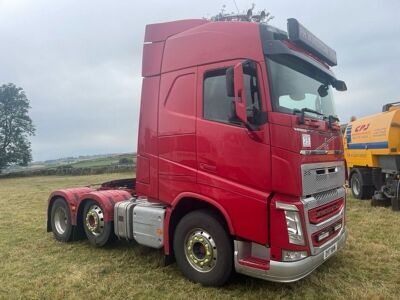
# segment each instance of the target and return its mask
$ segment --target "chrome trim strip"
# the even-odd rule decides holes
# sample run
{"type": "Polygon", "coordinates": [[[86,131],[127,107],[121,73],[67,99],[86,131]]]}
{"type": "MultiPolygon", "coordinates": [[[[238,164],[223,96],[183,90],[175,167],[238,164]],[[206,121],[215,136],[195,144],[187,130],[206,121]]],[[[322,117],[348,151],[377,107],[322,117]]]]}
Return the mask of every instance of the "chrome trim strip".
{"type": "Polygon", "coordinates": [[[334,154],[336,155],[343,154],[344,151],[342,150],[300,150],[300,154],[303,155],[330,155],[334,154]]]}
{"type": "Polygon", "coordinates": [[[293,127],[294,131],[303,132],[304,133],[308,133],[312,131],[307,129],[295,127],[294,128],[293,127]]]}
{"type": "Polygon", "coordinates": [[[277,201],[275,204],[276,208],[279,209],[285,210],[288,211],[298,211],[298,208],[294,205],[289,204],[285,203],[284,203],[277,201]]]}

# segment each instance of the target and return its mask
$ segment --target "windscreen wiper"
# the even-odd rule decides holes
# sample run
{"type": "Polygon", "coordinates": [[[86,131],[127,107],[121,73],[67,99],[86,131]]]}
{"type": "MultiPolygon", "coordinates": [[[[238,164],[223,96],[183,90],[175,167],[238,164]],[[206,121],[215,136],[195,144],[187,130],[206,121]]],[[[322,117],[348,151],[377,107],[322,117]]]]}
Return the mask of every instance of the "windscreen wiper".
{"type": "Polygon", "coordinates": [[[300,110],[298,109],[294,109],[293,112],[295,114],[300,113],[300,124],[304,124],[305,112],[313,113],[320,116],[323,116],[323,114],[315,110],[308,108],[305,107],[300,110]]]}
{"type": "Polygon", "coordinates": [[[340,122],[339,118],[337,116],[329,115],[328,117],[324,116],[324,120],[328,120],[328,127],[331,128],[332,128],[332,124],[335,122],[340,122]]]}

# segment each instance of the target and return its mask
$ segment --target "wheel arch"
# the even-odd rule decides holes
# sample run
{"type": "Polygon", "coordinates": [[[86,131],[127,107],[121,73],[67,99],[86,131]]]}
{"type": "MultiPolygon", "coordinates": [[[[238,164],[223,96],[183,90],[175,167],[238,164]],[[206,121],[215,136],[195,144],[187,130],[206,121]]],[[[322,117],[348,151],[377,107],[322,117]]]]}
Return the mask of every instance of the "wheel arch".
{"type": "Polygon", "coordinates": [[[355,166],[350,169],[349,180],[349,187],[351,187],[351,180],[355,173],[359,174],[359,177],[360,175],[362,181],[361,184],[367,186],[371,186],[373,185],[372,178],[372,168],[363,166],[362,167],[356,166],[355,166]]]}
{"type": "Polygon", "coordinates": [[[167,217],[167,225],[164,232],[167,236],[165,236],[164,241],[164,251],[166,255],[170,255],[172,251],[172,244],[174,232],[178,223],[182,218],[182,217],[191,212],[196,210],[205,209],[212,211],[220,220],[230,235],[235,235],[235,231],[233,225],[227,212],[221,205],[214,200],[205,196],[200,195],[191,193],[183,193],[176,198],[172,203],[172,206],[167,217]]]}
{"type": "Polygon", "coordinates": [[[55,200],[58,198],[62,198],[68,205],[70,211],[71,219],[71,223],[74,227],[76,224],[76,208],[80,198],[84,194],[94,190],[85,186],[81,188],[72,188],[53,191],[50,195],[48,199],[47,218],[47,232],[51,231],[51,210],[55,200]]]}
{"type": "Polygon", "coordinates": [[[82,216],[83,210],[86,203],[91,200],[96,202],[103,208],[104,218],[105,222],[113,221],[114,213],[114,207],[115,203],[126,200],[130,199],[131,195],[127,191],[117,190],[101,190],[97,191],[92,191],[88,193],[82,194],[77,204],[77,223],[81,222],[82,216]]]}

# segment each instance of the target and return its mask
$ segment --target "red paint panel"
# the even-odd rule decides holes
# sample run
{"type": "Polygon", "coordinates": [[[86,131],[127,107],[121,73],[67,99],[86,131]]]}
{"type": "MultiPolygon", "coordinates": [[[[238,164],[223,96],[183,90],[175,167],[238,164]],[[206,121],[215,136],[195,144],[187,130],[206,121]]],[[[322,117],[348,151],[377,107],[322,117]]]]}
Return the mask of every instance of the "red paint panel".
{"type": "Polygon", "coordinates": [[[142,72],[142,76],[145,77],[157,75],[159,75],[161,71],[161,67],[162,57],[164,46],[164,42],[157,42],[159,43],[145,44],[144,45],[143,49],[142,72]]]}
{"type": "Polygon", "coordinates": [[[241,194],[227,190],[201,184],[199,184],[199,193],[206,196],[217,202],[226,211],[230,218],[235,236],[256,242],[260,244],[266,244],[268,240],[267,206],[267,196],[262,200],[250,197],[245,194],[247,190],[243,190],[243,194],[241,194]]]}
{"type": "Polygon", "coordinates": [[[295,251],[306,251],[310,255],[308,237],[306,227],[304,221],[304,214],[303,205],[298,197],[293,197],[280,194],[275,194],[270,203],[270,233],[271,259],[274,260],[281,261],[282,257],[282,251],[283,249],[295,251]],[[302,226],[303,232],[305,236],[305,246],[297,245],[289,243],[288,233],[285,216],[284,210],[276,209],[276,203],[277,201],[294,205],[298,208],[301,220],[302,220],[302,226]]]}
{"type": "Polygon", "coordinates": [[[160,175],[159,178],[160,198],[158,199],[170,205],[181,193],[188,191],[197,192],[198,188],[196,181],[194,176],[180,176],[164,175],[160,175]]]}
{"type": "Polygon", "coordinates": [[[157,42],[166,40],[169,37],[176,34],[187,30],[191,28],[199,26],[208,22],[210,22],[206,20],[202,19],[189,19],[185,20],[182,20],[162,23],[150,24],[146,26],[144,42],[146,43],[153,42],[157,42]]]}
{"type": "Polygon", "coordinates": [[[234,59],[253,59],[259,61],[264,60],[260,39],[259,24],[248,22],[211,22],[181,33],[169,38],[165,43],[164,54],[162,68],[163,73],[184,68],[234,59]]]}
{"type": "MultiPolygon", "coordinates": [[[[139,127],[138,142],[138,156],[147,158],[149,162],[150,183],[148,184],[142,182],[138,182],[137,187],[137,191],[138,195],[145,195],[154,199],[158,199],[158,152],[157,129],[158,102],[160,78],[159,76],[143,78],[139,127]]],[[[146,167],[143,171],[147,172],[146,167]]],[[[144,179],[147,174],[144,174],[144,179]]]]}
{"type": "MultiPolygon", "coordinates": [[[[339,150],[343,149],[341,133],[337,130],[335,128],[331,129],[328,128],[327,121],[305,118],[305,124],[299,124],[299,117],[297,116],[274,112],[269,112],[268,116],[270,123],[271,139],[271,143],[274,147],[283,149],[299,155],[301,150],[339,150]],[[302,134],[306,134],[310,135],[311,141],[311,147],[303,147],[302,142],[302,134]]],[[[308,163],[312,163],[332,161],[344,161],[344,154],[325,154],[323,155],[301,155],[300,158],[301,164],[308,163]]],[[[284,155],[281,159],[287,159],[284,155]]]]}
{"type": "Polygon", "coordinates": [[[295,153],[281,148],[271,147],[271,151],[272,173],[272,190],[276,192],[293,195],[301,195],[302,189],[301,185],[300,168],[300,154],[295,153]]]}
{"type": "Polygon", "coordinates": [[[159,139],[159,147],[160,167],[159,174],[187,175],[186,169],[188,168],[196,171],[196,136],[193,134],[186,134],[184,135],[177,135],[161,137],[159,139]],[[180,172],[176,169],[177,165],[182,166],[182,172],[180,172]]]}
{"type": "Polygon", "coordinates": [[[150,163],[148,158],[141,156],[137,156],[137,181],[144,184],[149,184],[150,182],[150,163]]]}
{"type": "Polygon", "coordinates": [[[162,75],[160,90],[159,113],[159,123],[158,127],[160,136],[168,135],[187,134],[193,134],[195,131],[195,112],[196,114],[195,81],[196,77],[194,73],[195,69],[191,69],[162,75]]]}

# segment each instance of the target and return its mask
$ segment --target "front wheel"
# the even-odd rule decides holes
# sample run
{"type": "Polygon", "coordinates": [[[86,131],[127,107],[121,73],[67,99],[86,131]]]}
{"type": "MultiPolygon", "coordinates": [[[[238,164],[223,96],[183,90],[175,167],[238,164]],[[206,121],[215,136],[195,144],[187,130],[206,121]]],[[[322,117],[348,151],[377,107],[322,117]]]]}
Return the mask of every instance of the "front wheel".
{"type": "Polygon", "coordinates": [[[233,266],[233,257],[232,242],[226,230],[217,216],[206,210],[198,210],[185,215],[176,227],[173,244],[175,256],[178,265],[185,276],[191,280],[205,285],[214,286],[219,286],[225,283],[229,279],[233,266]]]}
{"type": "Polygon", "coordinates": [[[102,208],[96,201],[90,200],[85,203],[83,214],[83,224],[84,230],[89,241],[93,245],[98,247],[102,247],[110,243],[115,240],[115,235],[113,231],[113,222],[105,222],[104,217],[104,213],[102,208]]]}

